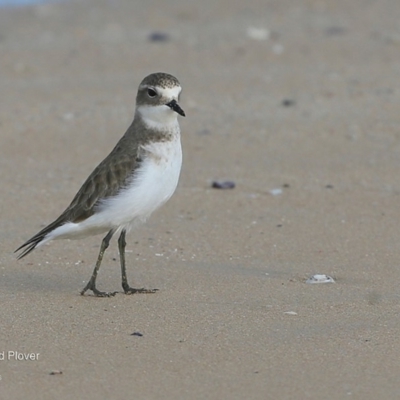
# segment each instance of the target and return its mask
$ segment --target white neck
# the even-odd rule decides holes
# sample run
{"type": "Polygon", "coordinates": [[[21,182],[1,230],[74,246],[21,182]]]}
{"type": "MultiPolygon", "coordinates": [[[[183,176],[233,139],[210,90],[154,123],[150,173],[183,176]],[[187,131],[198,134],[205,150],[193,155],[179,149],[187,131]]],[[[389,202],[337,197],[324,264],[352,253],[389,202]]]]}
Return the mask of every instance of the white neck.
{"type": "Polygon", "coordinates": [[[151,106],[145,105],[141,105],[137,107],[136,112],[141,118],[146,126],[149,128],[165,131],[166,130],[175,130],[178,126],[178,122],[177,113],[175,112],[169,107],[165,105],[151,106]]]}

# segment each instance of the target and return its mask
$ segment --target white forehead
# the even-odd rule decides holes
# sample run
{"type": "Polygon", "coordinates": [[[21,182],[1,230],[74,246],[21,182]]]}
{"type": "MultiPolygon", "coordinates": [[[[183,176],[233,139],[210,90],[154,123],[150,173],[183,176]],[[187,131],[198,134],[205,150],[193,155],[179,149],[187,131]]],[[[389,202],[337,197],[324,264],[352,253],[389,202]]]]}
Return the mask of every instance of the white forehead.
{"type": "Polygon", "coordinates": [[[161,97],[177,99],[181,91],[182,90],[180,86],[175,86],[171,88],[166,88],[158,87],[156,88],[158,92],[163,96],[161,97]]]}

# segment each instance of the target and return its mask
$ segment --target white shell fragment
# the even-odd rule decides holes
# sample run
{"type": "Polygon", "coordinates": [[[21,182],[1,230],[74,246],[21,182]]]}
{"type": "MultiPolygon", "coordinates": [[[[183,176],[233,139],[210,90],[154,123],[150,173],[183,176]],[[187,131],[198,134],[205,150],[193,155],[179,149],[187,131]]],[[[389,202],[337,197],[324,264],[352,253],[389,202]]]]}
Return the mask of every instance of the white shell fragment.
{"type": "Polygon", "coordinates": [[[249,27],[247,30],[247,36],[252,39],[260,41],[268,39],[270,35],[270,31],[268,29],[253,27],[249,27]]]}
{"type": "Polygon", "coordinates": [[[272,195],[275,196],[279,195],[283,193],[283,190],[280,188],[274,188],[276,189],[272,189],[268,192],[272,195]]]}
{"type": "Polygon", "coordinates": [[[315,274],[308,279],[307,278],[306,283],[310,284],[329,283],[335,283],[334,279],[331,277],[327,275],[323,274],[315,274]]]}

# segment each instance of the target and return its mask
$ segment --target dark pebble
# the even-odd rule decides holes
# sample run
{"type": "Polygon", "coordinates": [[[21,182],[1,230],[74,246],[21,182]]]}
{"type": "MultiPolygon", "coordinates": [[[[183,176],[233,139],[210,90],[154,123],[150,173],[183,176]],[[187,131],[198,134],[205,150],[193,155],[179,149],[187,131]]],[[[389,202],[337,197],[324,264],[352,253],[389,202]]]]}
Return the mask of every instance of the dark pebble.
{"type": "Polygon", "coordinates": [[[167,42],[170,38],[168,34],[167,33],[159,32],[152,32],[149,36],[149,40],[153,42],[167,42]]]}
{"type": "Polygon", "coordinates": [[[232,181],[213,181],[212,184],[212,188],[221,189],[231,189],[235,188],[235,183],[232,181]]]}
{"type": "Polygon", "coordinates": [[[282,105],[286,107],[294,106],[296,104],[294,100],[290,99],[285,99],[282,101],[282,105]]]}
{"type": "Polygon", "coordinates": [[[53,371],[52,371],[48,374],[51,375],[61,375],[63,372],[59,370],[55,370],[53,371]]]}
{"type": "Polygon", "coordinates": [[[141,337],[144,335],[142,333],[138,332],[134,332],[130,335],[133,336],[137,336],[141,337]]]}
{"type": "Polygon", "coordinates": [[[329,184],[325,186],[327,189],[333,189],[333,185],[329,184]]]}

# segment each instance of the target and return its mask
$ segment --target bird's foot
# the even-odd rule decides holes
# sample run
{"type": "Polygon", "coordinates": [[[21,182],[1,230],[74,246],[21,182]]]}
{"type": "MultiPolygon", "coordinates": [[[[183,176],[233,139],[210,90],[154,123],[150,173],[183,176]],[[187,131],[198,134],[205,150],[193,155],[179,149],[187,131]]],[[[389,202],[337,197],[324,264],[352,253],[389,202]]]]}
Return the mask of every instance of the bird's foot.
{"type": "Polygon", "coordinates": [[[83,290],[82,290],[80,294],[83,295],[87,290],[91,290],[96,297],[110,297],[115,296],[117,292],[103,292],[98,290],[95,286],[94,282],[93,282],[90,280],[83,290]]]}
{"type": "Polygon", "coordinates": [[[130,294],[142,293],[147,294],[155,293],[159,290],[157,289],[148,289],[142,288],[136,289],[138,288],[133,288],[126,284],[121,285],[123,286],[124,293],[129,295],[130,294]]]}

